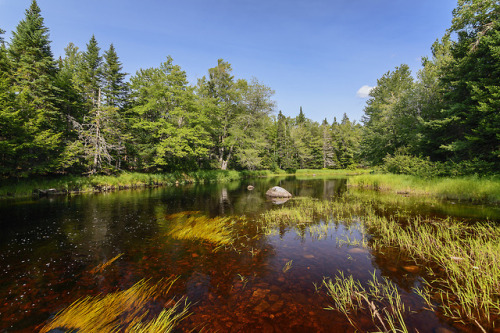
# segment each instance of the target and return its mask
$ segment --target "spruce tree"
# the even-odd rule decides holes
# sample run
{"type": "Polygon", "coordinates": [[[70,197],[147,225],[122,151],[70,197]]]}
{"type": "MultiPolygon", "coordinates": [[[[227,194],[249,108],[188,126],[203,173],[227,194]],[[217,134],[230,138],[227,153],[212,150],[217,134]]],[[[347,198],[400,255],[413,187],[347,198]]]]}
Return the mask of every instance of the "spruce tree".
{"type": "Polygon", "coordinates": [[[107,106],[118,107],[122,106],[125,101],[127,93],[127,86],[125,82],[125,78],[127,74],[122,72],[122,65],[112,43],[108,49],[104,54],[104,61],[102,73],[103,85],[103,93],[104,101],[107,106]]]}
{"type": "Polygon", "coordinates": [[[61,127],[62,121],[55,99],[57,90],[54,84],[56,68],[50,47],[49,34],[36,1],[33,0],[30,7],[26,12],[25,19],[20,22],[13,34],[9,50],[12,67],[13,81],[13,89],[16,95],[16,105],[21,121],[22,130],[19,134],[20,143],[16,148],[16,154],[17,168],[22,176],[34,173],[42,174],[57,169],[59,154],[61,150],[61,127]]]}
{"type": "Polygon", "coordinates": [[[7,56],[7,52],[2,35],[4,31],[0,29],[0,175],[11,175],[14,171],[16,166],[15,159],[16,138],[20,133],[18,113],[14,107],[14,102],[15,96],[11,88],[12,86],[12,79],[10,62],[7,56]]]}
{"type": "Polygon", "coordinates": [[[101,87],[102,73],[102,56],[99,54],[100,50],[97,41],[93,34],[87,45],[87,50],[82,54],[81,71],[81,88],[91,108],[97,106],[99,97],[99,91],[101,87]]]}

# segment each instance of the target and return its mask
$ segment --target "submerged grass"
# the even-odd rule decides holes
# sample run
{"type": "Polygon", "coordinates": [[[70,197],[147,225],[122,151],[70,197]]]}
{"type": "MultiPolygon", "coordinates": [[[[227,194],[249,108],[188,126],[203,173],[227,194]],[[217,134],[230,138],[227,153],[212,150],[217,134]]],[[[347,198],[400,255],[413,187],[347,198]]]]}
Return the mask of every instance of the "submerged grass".
{"type": "Polygon", "coordinates": [[[108,294],[103,296],[87,297],[76,301],[67,308],[58,313],[40,332],[44,333],[56,328],[84,332],[164,332],[171,332],[179,322],[188,316],[189,304],[181,301],[169,303],[174,305],[164,308],[155,318],[147,319],[151,316],[148,310],[148,305],[161,297],[166,296],[176,279],[171,278],[152,285],[143,279],[129,289],[108,294]]]}
{"type": "Polygon", "coordinates": [[[236,224],[240,224],[245,221],[243,217],[218,217],[210,218],[196,211],[187,211],[169,215],[165,218],[171,222],[170,228],[167,234],[169,236],[177,239],[192,240],[200,240],[210,242],[218,247],[223,246],[230,246],[234,244],[238,238],[238,235],[234,227],[236,224]]]}
{"type": "Polygon", "coordinates": [[[481,177],[441,178],[427,179],[419,177],[406,175],[386,174],[364,174],[351,177],[347,180],[349,186],[370,188],[380,190],[391,191],[421,195],[429,195],[444,199],[478,202],[500,203],[500,177],[479,178],[481,177]]]}

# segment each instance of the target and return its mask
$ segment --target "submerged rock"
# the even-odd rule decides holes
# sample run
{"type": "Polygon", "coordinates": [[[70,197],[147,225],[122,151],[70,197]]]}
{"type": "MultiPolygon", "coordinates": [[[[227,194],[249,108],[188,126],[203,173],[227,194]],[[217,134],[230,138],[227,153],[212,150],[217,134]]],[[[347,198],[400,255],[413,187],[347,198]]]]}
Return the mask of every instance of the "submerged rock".
{"type": "Polygon", "coordinates": [[[283,188],[282,188],[278,186],[274,186],[266,192],[266,195],[270,197],[277,198],[288,198],[292,197],[292,194],[283,188]]]}

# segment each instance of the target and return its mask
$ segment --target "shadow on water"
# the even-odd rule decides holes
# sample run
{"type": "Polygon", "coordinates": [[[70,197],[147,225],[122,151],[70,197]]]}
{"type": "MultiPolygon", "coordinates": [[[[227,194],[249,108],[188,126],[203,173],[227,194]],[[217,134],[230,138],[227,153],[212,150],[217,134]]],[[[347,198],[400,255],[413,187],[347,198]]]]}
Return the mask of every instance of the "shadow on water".
{"type": "MultiPolygon", "coordinates": [[[[192,315],[182,322],[178,329],[186,332],[203,328],[208,331],[283,332],[334,332],[353,331],[347,320],[337,312],[325,310],[331,300],[319,288],[324,277],[334,275],[341,269],[361,281],[367,281],[375,269],[377,276],[388,277],[397,284],[406,303],[415,309],[423,309],[424,303],[410,291],[412,287],[419,284],[419,269],[408,259],[397,253],[378,253],[361,246],[338,242],[347,237],[359,240],[362,236],[359,231],[339,221],[328,224],[323,221],[314,221],[310,226],[298,228],[280,227],[273,233],[264,232],[254,220],[263,212],[286,206],[289,202],[277,205],[264,195],[271,186],[282,186],[296,197],[309,197],[323,199],[336,198],[346,194],[346,179],[280,177],[252,179],[224,184],[191,185],[68,197],[52,197],[35,200],[1,202],[0,267],[0,332],[37,331],[59,311],[81,297],[110,293],[129,288],[142,279],[154,281],[179,276],[172,288],[172,294],[178,298],[186,296],[192,304],[192,315]]],[[[450,215],[472,219],[500,220],[500,213],[496,207],[467,206],[421,198],[405,198],[360,191],[358,196],[373,196],[372,200],[387,208],[402,207],[416,213],[432,215],[450,215]]],[[[441,328],[454,331],[453,327],[429,311],[418,310],[411,327],[427,332],[441,328]]]]}

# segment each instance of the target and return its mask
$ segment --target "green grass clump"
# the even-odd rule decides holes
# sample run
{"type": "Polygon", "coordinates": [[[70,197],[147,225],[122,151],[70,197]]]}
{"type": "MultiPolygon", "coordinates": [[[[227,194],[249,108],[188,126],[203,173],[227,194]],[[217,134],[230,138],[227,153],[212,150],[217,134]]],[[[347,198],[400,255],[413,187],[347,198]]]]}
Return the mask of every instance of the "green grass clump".
{"type": "Polygon", "coordinates": [[[362,187],[388,191],[402,192],[420,195],[429,195],[444,199],[479,202],[500,203],[500,179],[496,177],[483,178],[477,177],[445,178],[439,178],[427,179],[419,177],[407,175],[385,174],[366,174],[349,177],[348,180],[348,186],[362,187]]]}
{"type": "Polygon", "coordinates": [[[398,248],[420,262],[431,262],[435,265],[429,266],[428,273],[433,279],[427,283],[426,293],[428,298],[434,298],[445,315],[457,321],[493,328],[500,315],[500,227],[496,225],[485,223],[470,225],[450,219],[442,220],[427,220],[416,217],[408,219],[408,225],[402,226],[393,219],[380,217],[366,221],[374,237],[372,246],[379,248],[390,246],[398,248]]]}
{"type": "Polygon", "coordinates": [[[351,324],[356,330],[361,332],[366,331],[366,327],[361,327],[356,320],[359,316],[360,311],[369,313],[373,324],[379,332],[408,332],[405,322],[405,317],[410,312],[405,308],[396,285],[390,281],[384,278],[380,282],[373,272],[372,279],[368,283],[368,288],[364,287],[359,281],[355,281],[352,276],[346,277],[342,271],[332,279],[327,277],[322,281],[327,290],[327,294],[333,299],[333,305],[326,309],[337,310],[344,314],[351,324]]]}

